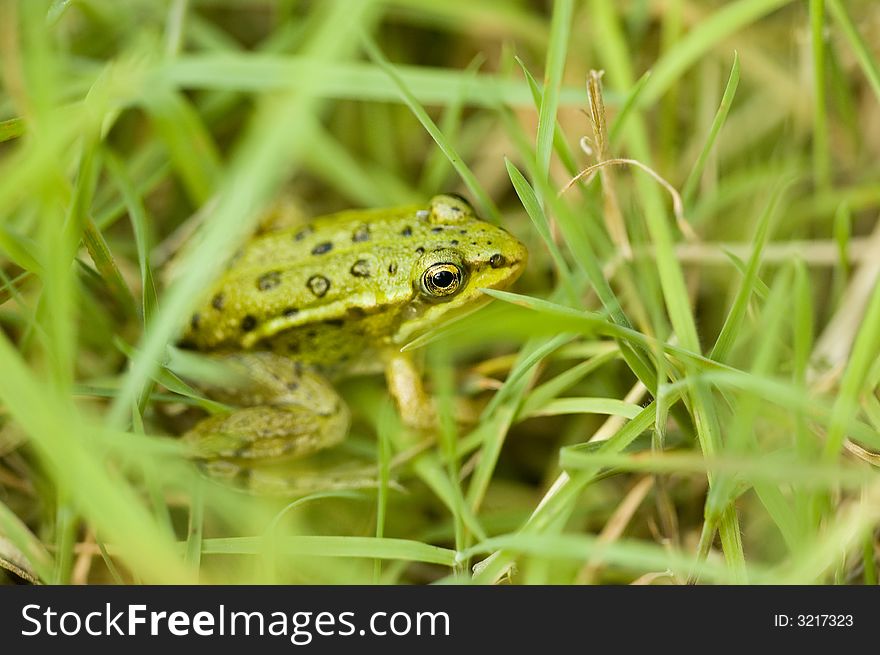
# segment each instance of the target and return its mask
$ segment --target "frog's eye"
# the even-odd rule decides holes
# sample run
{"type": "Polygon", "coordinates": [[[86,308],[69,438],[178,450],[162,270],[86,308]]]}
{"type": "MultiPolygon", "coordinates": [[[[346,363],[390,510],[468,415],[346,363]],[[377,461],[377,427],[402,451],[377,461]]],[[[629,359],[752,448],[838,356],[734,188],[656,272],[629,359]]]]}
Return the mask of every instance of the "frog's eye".
{"type": "Polygon", "coordinates": [[[442,298],[454,295],[461,287],[463,276],[462,270],[457,265],[449,263],[440,263],[430,266],[424,273],[422,279],[422,285],[424,290],[427,295],[437,298],[442,298]]]}

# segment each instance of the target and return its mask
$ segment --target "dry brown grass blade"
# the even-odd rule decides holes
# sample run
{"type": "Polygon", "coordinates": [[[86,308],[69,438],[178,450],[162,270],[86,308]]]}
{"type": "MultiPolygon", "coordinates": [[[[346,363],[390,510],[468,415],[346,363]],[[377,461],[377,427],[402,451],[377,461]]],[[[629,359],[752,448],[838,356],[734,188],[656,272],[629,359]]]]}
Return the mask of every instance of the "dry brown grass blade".
{"type": "MultiPolygon", "coordinates": [[[[609,544],[620,538],[636,512],[654,486],[654,478],[649,476],[643,478],[627,493],[598,536],[597,541],[602,544],[609,544]]],[[[576,576],[576,584],[593,584],[603,564],[600,557],[592,557],[584,565],[576,576]]]]}
{"type": "Polygon", "coordinates": [[[811,357],[813,364],[811,378],[815,381],[821,374],[821,368],[836,369],[841,363],[846,361],[859,328],[868,299],[880,275],[880,219],[865,243],[860,265],[853,275],[847,287],[837,310],[818,339],[811,357]]]}
{"type": "MultiPolygon", "coordinates": [[[[813,390],[827,389],[835,385],[842,374],[858,331],[871,294],[875,286],[880,280],[880,219],[865,242],[863,256],[844,293],[839,306],[817,341],[811,357],[811,368],[808,372],[808,379],[813,390]]],[[[880,454],[865,448],[847,438],[843,444],[849,453],[874,466],[880,466],[880,454]]]]}
{"type": "MultiPolygon", "coordinates": [[[[601,166],[608,158],[608,140],[606,116],[604,101],[601,85],[602,71],[591,70],[587,82],[587,87],[590,111],[595,147],[595,153],[601,176],[604,205],[604,217],[607,229],[613,241],[625,259],[630,259],[632,252],[626,229],[625,221],[618,202],[612,169],[601,166]]],[[[564,188],[563,192],[577,181],[577,177],[564,188]]]]}

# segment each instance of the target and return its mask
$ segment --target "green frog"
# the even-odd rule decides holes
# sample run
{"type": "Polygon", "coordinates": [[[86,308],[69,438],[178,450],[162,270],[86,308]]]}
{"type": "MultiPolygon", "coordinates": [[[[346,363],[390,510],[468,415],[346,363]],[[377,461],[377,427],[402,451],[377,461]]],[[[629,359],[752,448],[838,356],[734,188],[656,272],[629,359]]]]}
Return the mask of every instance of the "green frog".
{"type": "Polygon", "coordinates": [[[350,422],[349,411],[332,384],[345,376],[383,372],[403,420],[410,425],[426,429],[434,425],[434,413],[411,355],[400,350],[407,342],[444,322],[482,306],[490,299],[480,289],[506,289],[519,277],[528,256],[523,244],[502,228],[478,219],[470,205],[457,195],[438,195],[422,206],[350,211],[317,218],[306,224],[258,235],[239,251],[193,315],[180,345],[211,354],[236,374],[205,393],[237,409],[207,417],[183,437],[213,477],[238,478],[251,475],[263,463],[302,457],[338,443],[346,437],[350,422]]]}

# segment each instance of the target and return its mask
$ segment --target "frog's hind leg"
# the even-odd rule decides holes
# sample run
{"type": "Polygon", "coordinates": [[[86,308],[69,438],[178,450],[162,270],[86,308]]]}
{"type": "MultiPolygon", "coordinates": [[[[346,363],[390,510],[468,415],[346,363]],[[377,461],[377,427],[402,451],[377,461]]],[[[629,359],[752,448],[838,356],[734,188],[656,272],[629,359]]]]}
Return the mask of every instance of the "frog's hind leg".
{"type": "Polygon", "coordinates": [[[219,358],[230,370],[229,379],[216,386],[209,386],[203,390],[213,399],[241,406],[231,412],[213,415],[203,420],[182,437],[193,455],[211,475],[224,478],[234,478],[256,466],[305,456],[338,443],[346,437],[350,423],[349,411],[331,385],[317,374],[303,369],[294,361],[270,353],[258,352],[226,355],[219,358]]]}

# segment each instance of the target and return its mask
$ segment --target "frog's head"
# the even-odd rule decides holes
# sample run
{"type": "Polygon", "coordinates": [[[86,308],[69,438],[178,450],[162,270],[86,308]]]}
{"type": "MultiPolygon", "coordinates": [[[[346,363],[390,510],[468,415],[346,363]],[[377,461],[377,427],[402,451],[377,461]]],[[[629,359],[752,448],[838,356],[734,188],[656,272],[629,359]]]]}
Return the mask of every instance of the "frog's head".
{"type": "Polygon", "coordinates": [[[502,228],[478,219],[470,205],[462,198],[452,195],[439,195],[432,199],[428,209],[419,211],[417,216],[422,224],[419,233],[426,235],[427,243],[423,253],[414,262],[410,275],[413,291],[413,297],[408,316],[397,335],[398,342],[435,327],[453,318],[471,311],[491,300],[481,289],[505,289],[512,285],[524,269],[527,259],[527,250],[519,240],[502,228]]]}

